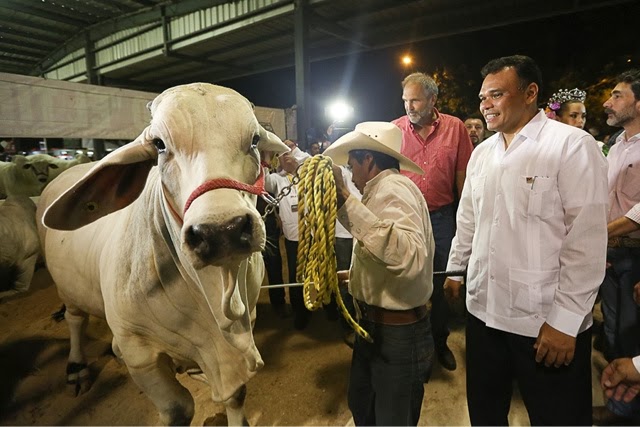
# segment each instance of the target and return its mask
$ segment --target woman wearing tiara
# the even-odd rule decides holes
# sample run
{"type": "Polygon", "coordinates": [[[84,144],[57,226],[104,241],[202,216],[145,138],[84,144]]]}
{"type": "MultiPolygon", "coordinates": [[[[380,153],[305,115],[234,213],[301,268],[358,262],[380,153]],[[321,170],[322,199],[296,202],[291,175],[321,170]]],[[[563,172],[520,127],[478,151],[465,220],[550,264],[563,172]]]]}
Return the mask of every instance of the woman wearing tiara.
{"type": "Polygon", "coordinates": [[[548,102],[546,113],[548,117],[569,125],[583,129],[586,121],[586,111],[584,103],[586,96],[586,92],[575,88],[570,90],[566,89],[561,89],[552,95],[548,102]]]}
{"type": "MultiPolygon", "coordinates": [[[[559,121],[568,125],[584,129],[587,114],[584,102],[586,97],[586,92],[576,88],[570,90],[566,89],[561,89],[552,95],[548,102],[547,106],[545,110],[547,116],[552,119],[559,121]]],[[[597,141],[599,147],[605,155],[607,154],[604,150],[604,143],[597,141]]]]}

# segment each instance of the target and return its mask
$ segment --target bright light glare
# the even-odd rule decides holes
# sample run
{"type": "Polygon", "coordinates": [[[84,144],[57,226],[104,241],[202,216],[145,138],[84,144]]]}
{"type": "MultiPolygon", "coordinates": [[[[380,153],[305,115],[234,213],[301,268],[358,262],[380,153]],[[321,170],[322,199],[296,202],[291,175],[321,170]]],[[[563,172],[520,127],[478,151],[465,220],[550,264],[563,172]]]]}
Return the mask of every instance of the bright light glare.
{"type": "Polygon", "coordinates": [[[402,63],[405,65],[410,65],[412,62],[412,57],[408,55],[406,55],[402,57],[402,63]]]}
{"type": "Polygon", "coordinates": [[[334,121],[344,121],[350,118],[353,113],[353,108],[344,101],[339,100],[330,104],[327,109],[327,113],[328,117],[334,121]]]}

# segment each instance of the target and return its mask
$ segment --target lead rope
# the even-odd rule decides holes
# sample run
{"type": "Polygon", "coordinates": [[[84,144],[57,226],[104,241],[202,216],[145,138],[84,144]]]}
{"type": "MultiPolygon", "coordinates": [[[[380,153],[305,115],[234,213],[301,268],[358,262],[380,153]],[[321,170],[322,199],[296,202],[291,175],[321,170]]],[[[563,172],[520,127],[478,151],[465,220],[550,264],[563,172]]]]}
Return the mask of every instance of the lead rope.
{"type": "Polygon", "coordinates": [[[298,188],[298,213],[299,245],[297,255],[297,281],[303,283],[304,302],[307,309],[314,311],[331,302],[331,294],[334,295],[341,313],[349,325],[356,333],[369,342],[374,342],[370,336],[351,316],[343,302],[339,289],[337,274],[337,264],[335,252],[335,225],[337,217],[336,187],[332,169],[332,162],[330,158],[321,155],[317,155],[306,160],[299,168],[297,173],[299,177],[298,188]]]}

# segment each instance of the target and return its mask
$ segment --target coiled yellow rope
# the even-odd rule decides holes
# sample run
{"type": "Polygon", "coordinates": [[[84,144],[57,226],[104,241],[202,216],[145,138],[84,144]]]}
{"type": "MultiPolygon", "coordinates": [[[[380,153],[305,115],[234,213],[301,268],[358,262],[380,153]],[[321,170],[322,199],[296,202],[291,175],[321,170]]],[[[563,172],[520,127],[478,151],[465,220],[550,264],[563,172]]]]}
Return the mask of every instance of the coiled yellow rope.
{"type": "Polygon", "coordinates": [[[339,290],[337,274],[337,265],[335,251],[335,225],[337,217],[336,187],[332,169],[332,161],[328,157],[317,155],[306,160],[298,169],[298,210],[299,244],[297,256],[297,281],[304,284],[303,288],[305,305],[309,310],[314,311],[329,303],[333,293],[343,316],[356,333],[368,341],[373,341],[369,335],[351,316],[344,304],[339,290]]]}

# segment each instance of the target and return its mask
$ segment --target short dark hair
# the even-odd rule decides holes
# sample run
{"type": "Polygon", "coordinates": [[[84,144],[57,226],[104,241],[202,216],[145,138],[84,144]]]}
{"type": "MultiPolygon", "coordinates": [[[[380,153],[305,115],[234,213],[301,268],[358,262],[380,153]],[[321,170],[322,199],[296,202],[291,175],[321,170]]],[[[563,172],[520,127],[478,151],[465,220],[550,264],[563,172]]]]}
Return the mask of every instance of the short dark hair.
{"type": "Polygon", "coordinates": [[[481,120],[484,124],[484,118],[480,113],[476,112],[467,116],[464,121],[471,119],[476,119],[481,120]]]}
{"type": "Polygon", "coordinates": [[[636,101],[640,101],[640,69],[632,69],[620,74],[617,78],[617,83],[625,83],[630,85],[636,101]]]}
{"type": "Polygon", "coordinates": [[[360,149],[358,150],[353,150],[349,151],[349,155],[350,155],[361,165],[366,155],[370,153],[373,158],[374,162],[380,170],[384,170],[392,168],[400,170],[399,162],[397,159],[391,156],[377,151],[360,149]]]}
{"type": "Polygon", "coordinates": [[[490,74],[494,74],[499,72],[506,68],[513,68],[515,71],[520,81],[520,89],[524,91],[530,83],[536,83],[539,89],[537,93],[542,93],[542,74],[536,62],[530,57],[522,55],[514,55],[490,60],[481,70],[482,77],[485,78],[490,74]]]}

